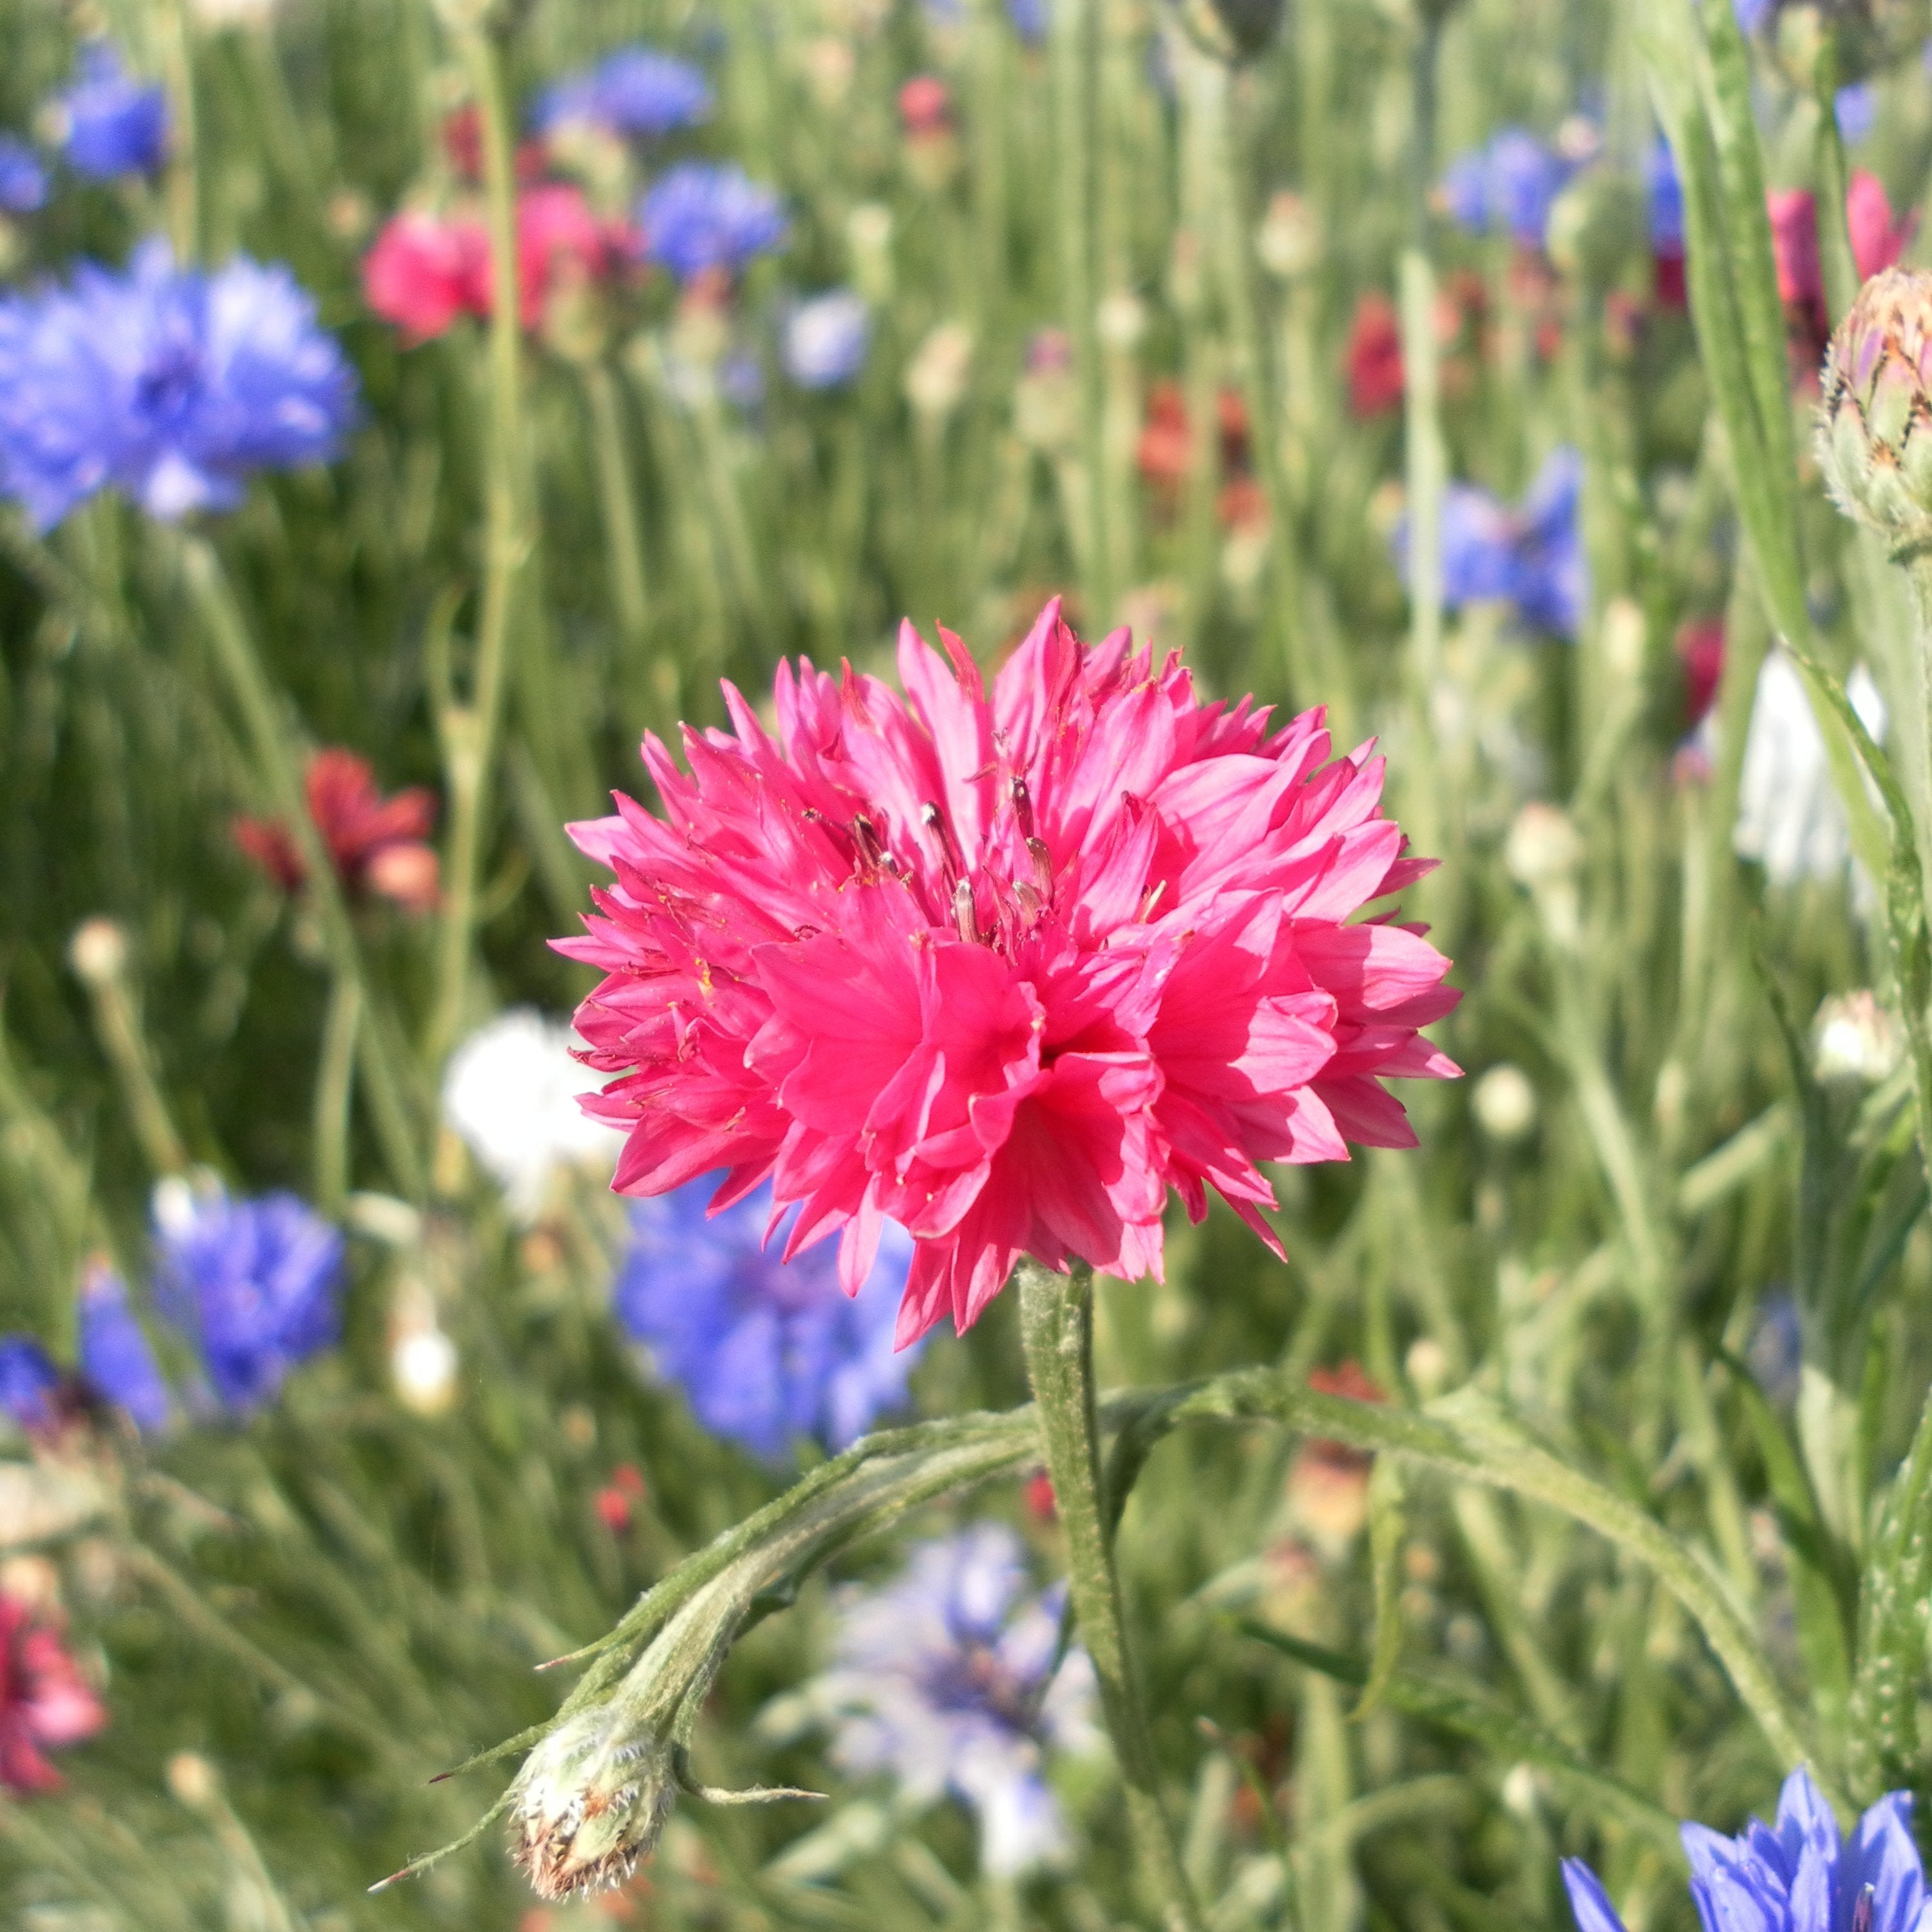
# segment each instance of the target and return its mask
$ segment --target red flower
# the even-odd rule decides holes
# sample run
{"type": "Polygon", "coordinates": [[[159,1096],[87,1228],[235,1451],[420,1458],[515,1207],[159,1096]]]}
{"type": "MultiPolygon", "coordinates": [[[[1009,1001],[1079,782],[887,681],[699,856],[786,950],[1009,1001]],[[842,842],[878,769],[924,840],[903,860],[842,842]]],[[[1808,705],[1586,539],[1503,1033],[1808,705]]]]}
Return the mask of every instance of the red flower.
{"type": "Polygon", "coordinates": [[[1686,730],[1694,730],[1711,709],[1720,685],[1725,658],[1726,628],[1720,616],[1684,623],[1676,633],[1674,648],[1684,676],[1686,730]]]}
{"type": "Polygon", "coordinates": [[[1036,1471],[1024,1486],[1024,1501],[1028,1513],[1035,1520],[1044,1525],[1057,1520],[1057,1499],[1050,1475],[1044,1470],[1036,1471]]]}
{"type": "Polygon", "coordinates": [[[1352,325],[1347,352],[1347,374],[1352,412],[1360,419],[1370,419],[1400,407],[1405,391],[1399,316],[1393,303],[1380,292],[1368,292],[1359,298],[1352,325]]]}
{"type": "Polygon", "coordinates": [[[908,80],[898,91],[898,102],[902,122],[907,135],[916,138],[944,133],[950,129],[951,114],[950,94],[945,82],[935,76],[920,75],[908,80]]]}
{"type": "Polygon", "coordinates": [[[1408,927],[1352,916],[1426,871],[1379,809],[1382,764],[1363,752],[1334,760],[1318,710],[1274,730],[1252,702],[1202,704],[1177,656],[1158,664],[1123,631],[1084,646],[1053,602],[988,691],[976,662],[946,631],[944,658],[902,626],[899,693],[873,677],[780,665],[775,735],[727,685],[732,732],[685,730],[688,776],[654,737],[644,752],[667,818],[620,799],[617,817],[572,828],[580,848],[616,872],[585,936],[559,948],[608,974],[576,1016],[590,1065],[612,1078],[586,1110],[629,1130],[615,1183],[621,1192],[656,1195],[722,1168],[721,1208],[771,1178],[778,1206],[800,1205],[786,1252],[838,1233],[842,1279],[856,1293],[889,1216],[915,1240],[898,1337],[909,1342],[945,1316],[969,1326],[1025,1253],[1054,1268],[1077,1258],[1126,1280],[1160,1272],[1167,1190],[1200,1220],[1211,1186],[1278,1252],[1263,1210],[1274,1198],[1258,1162],[1346,1160],[1346,1142],[1404,1147],[1414,1137],[1383,1077],[1448,1077],[1457,1070],[1418,1030],[1454,1007],[1443,957],[1408,927]]]}
{"type": "MultiPolygon", "coordinates": [[[[378,792],[368,761],[341,748],[324,748],[310,757],[304,784],[308,810],[346,890],[376,893],[417,912],[433,908],[438,896],[438,860],[426,840],[437,812],[435,798],[425,788],[410,788],[385,800],[378,792]]],[[[243,817],[236,819],[232,832],[238,846],[287,892],[299,891],[306,878],[300,853],[288,827],[279,821],[243,817]]]]}
{"type": "Polygon", "coordinates": [[[647,1486],[640,1472],[632,1464],[620,1464],[614,1469],[610,1483],[596,1491],[593,1504],[601,1520],[614,1536],[627,1533],[632,1524],[636,1508],[647,1495],[647,1486]]]}
{"type": "MultiPolygon", "coordinates": [[[[444,151],[453,170],[464,181],[473,184],[481,182],[483,170],[480,113],[473,102],[458,108],[446,116],[440,130],[444,151]]],[[[518,146],[514,158],[514,176],[520,184],[530,184],[541,177],[546,160],[542,142],[527,140],[518,146]]]]}
{"type": "Polygon", "coordinates": [[[63,1780],[43,1754],[43,1747],[67,1746],[92,1736],[106,1724],[106,1711],[82,1676],[55,1630],[37,1618],[31,1606],[11,1595],[0,1595],[0,1784],[22,1793],[57,1789],[63,1780]]]}
{"type": "Polygon", "coordinates": [[[1188,472],[1191,446],[1186,400],[1179,383],[1169,380],[1155,382],[1148,392],[1144,423],[1137,446],[1137,464],[1142,477],[1151,484],[1172,488],[1177,486],[1188,472]]]}

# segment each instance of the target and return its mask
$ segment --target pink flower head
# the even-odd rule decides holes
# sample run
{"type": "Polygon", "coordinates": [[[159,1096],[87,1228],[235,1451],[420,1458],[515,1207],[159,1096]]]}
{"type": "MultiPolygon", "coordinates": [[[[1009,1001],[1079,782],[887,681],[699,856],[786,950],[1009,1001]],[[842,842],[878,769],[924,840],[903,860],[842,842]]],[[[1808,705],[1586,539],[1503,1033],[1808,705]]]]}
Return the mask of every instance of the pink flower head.
{"type": "Polygon", "coordinates": [[[616,873],[584,936],[559,947],[608,975],[577,1013],[588,1064],[613,1078],[586,1109],[629,1132],[615,1181],[620,1192],[656,1195],[722,1168],[715,1210],[772,1178],[778,1211],[798,1208],[786,1255],[836,1232],[847,1292],[865,1280],[886,1218],[914,1236],[914,1254],[896,1334],[903,1346],[948,1314],[962,1330],[976,1319],[1024,1253],[1060,1269],[1076,1258],[1126,1280],[1161,1270],[1162,1207],[1171,1186],[1198,1221],[1211,1186],[1280,1253],[1262,1210],[1275,1203],[1258,1162],[1346,1160],[1346,1144],[1413,1145],[1406,1114],[1379,1078],[1450,1076],[1454,1065],[1418,1033],[1454,1006],[1444,958],[1410,928],[1344,920],[1425,872],[1378,809],[1383,765],[1363,750],[1334,760],[1319,710],[1270,733],[1267,709],[1200,701],[1179,659],[1135,652],[1125,629],[1083,646],[1054,602],[988,689],[959,640],[942,628],[943,657],[903,626],[898,662],[906,697],[872,676],[780,665],[772,732],[727,684],[731,732],[684,730],[688,775],[654,736],[643,752],[665,806],[662,820],[620,796],[617,816],[572,828],[580,848],[616,873]]]}
{"type": "MultiPolygon", "coordinates": [[[[527,188],[519,197],[517,209],[520,308],[523,326],[534,329],[541,320],[546,297],[566,278],[602,281],[639,252],[639,237],[627,224],[603,220],[593,212],[580,189],[572,184],[552,183],[527,188]]],[[[488,288],[482,292],[482,312],[488,312],[488,288]]]]}
{"type": "Polygon", "coordinates": [[[446,221],[421,212],[404,212],[385,224],[362,265],[364,297],[374,313],[397,326],[410,344],[422,342],[442,334],[463,314],[488,312],[489,250],[487,232],[479,221],[446,221]]]}
{"type": "MultiPolygon", "coordinates": [[[[1808,190],[1772,192],[1767,196],[1780,297],[1789,306],[1816,313],[1822,327],[1824,292],[1814,196],[1808,190]]],[[[1895,222],[1882,184],[1870,172],[1860,170],[1852,174],[1846,200],[1847,226],[1856,271],[1862,280],[1867,280],[1899,260],[1916,226],[1916,214],[1895,222]]]]}
{"type": "MultiPolygon", "coordinates": [[[[488,230],[482,219],[470,214],[447,220],[416,212],[397,215],[383,226],[363,265],[364,296],[374,312],[400,327],[412,344],[441,334],[464,314],[487,319],[493,307],[492,269],[488,230]]],[[[601,280],[638,250],[637,236],[627,224],[602,220],[594,214],[580,189],[570,184],[544,183],[525,188],[518,197],[517,216],[520,321],[528,329],[541,322],[546,298],[563,278],[601,280]]]]}
{"type": "Polygon", "coordinates": [[[906,81],[899,89],[898,100],[902,124],[907,134],[914,138],[929,137],[949,130],[952,107],[950,91],[944,80],[933,75],[920,75],[906,81]]]}
{"type": "Polygon", "coordinates": [[[54,1630],[38,1619],[30,1606],[16,1597],[0,1594],[0,1784],[20,1793],[57,1789],[62,1779],[43,1754],[43,1748],[76,1743],[98,1731],[106,1722],[106,1713],[54,1630]]]}
{"type": "Polygon", "coordinates": [[[1862,280],[1867,280],[1898,262],[1916,231],[1918,218],[1916,211],[1895,221],[1882,182],[1868,171],[1854,172],[1846,195],[1846,215],[1850,239],[1857,272],[1862,280]]]}

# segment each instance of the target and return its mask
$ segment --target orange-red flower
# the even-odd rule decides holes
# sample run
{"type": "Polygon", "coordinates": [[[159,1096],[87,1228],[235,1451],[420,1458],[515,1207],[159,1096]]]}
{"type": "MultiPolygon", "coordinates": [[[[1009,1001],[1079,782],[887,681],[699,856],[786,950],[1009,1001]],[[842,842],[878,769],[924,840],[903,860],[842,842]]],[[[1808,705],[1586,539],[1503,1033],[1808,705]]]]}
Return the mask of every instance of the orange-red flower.
{"type": "MultiPolygon", "coordinates": [[[[308,808],[346,890],[384,896],[412,911],[424,911],[436,904],[438,889],[438,856],[426,840],[437,814],[435,796],[424,788],[410,788],[385,800],[379,793],[368,762],[341,747],[317,751],[310,760],[304,784],[308,808]]],[[[232,833],[238,846],[287,892],[296,892],[306,881],[302,860],[290,829],[280,821],[244,816],[234,820],[232,833]]]]}

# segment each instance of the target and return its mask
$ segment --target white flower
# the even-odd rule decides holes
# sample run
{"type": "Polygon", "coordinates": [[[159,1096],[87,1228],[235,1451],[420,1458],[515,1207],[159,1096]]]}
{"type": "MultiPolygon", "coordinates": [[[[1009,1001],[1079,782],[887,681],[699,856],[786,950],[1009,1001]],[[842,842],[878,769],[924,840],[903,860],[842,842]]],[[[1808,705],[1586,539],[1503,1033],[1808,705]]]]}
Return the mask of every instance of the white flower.
{"type": "Polygon", "coordinates": [[[444,1116],[486,1170],[496,1180],[518,1219],[533,1221],[541,1211],[554,1174],[560,1166],[580,1164],[612,1168],[622,1136],[617,1130],[583,1114],[577,1099],[596,1083],[571,1054],[575,1036],[566,1024],[550,1021],[531,1008],[507,1010],[472,1035],[451,1057],[442,1092],[444,1116]]]}
{"type": "MultiPolygon", "coordinates": [[[[1789,887],[1806,878],[1828,880],[1839,874],[1849,858],[1849,834],[1844,808],[1834,791],[1825,745],[1799,674],[1787,656],[1774,651],[1766,658],[1756,688],[1744,752],[1733,844],[1741,856],[1761,862],[1772,885],[1789,887]]],[[[1861,664],[1851,674],[1846,688],[1852,705],[1874,738],[1882,741],[1886,723],[1884,703],[1868,671],[1861,664]]]]}

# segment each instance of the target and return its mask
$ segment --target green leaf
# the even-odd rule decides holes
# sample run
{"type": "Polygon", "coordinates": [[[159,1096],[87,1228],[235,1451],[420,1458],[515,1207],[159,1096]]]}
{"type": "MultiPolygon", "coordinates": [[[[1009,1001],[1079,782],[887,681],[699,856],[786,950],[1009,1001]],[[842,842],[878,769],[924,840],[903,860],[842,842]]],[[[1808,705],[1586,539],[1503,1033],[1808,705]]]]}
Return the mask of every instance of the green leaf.
{"type": "Polygon", "coordinates": [[[1370,1670],[1364,1688],[1351,1716],[1358,1721],[1381,1706],[1400,1658],[1402,1634],[1400,1600],[1402,1586],[1402,1547],[1406,1525],[1402,1476],[1400,1462],[1394,1457],[1378,1456],[1371,1468],[1368,1493],[1368,1525],[1374,1593],[1375,1627],[1370,1670]]]}
{"type": "MultiPolygon", "coordinates": [[[[1453,1682],[1438,1673],[1399,1670],[1390,1672],[1382,1692],[1386,1705],[1403,1714],[1467,1738],[1486,1750],[1503,1766],[1523,1761],[1551,1772],[1585,1800],[1606,1808],[1664,1850],[1676,1865],[1683,1862],[1677,1824],[1667,1812],[1622,1780],[1597,1769],[1552,1735],[1472,1684],[1453,1682]]],[[[1371,1678],[1370,1664],[1248,1618],[1237,1618],[1234,1624],[1244,1635],[1282,1652],[1306,1666],[1344,1684],[1366,1685],[1371,1678]]]]}

